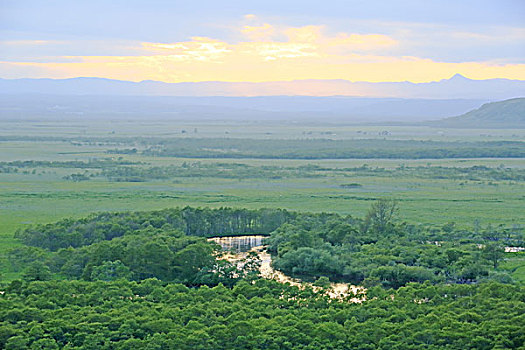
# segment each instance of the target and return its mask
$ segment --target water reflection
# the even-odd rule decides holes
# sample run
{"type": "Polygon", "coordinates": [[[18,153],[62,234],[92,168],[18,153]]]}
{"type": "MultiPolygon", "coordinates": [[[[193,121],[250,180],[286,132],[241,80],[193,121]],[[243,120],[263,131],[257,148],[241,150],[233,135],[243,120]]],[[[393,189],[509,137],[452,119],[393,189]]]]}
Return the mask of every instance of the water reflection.
{"type": "Polygon", "coordinates": [[[219,237],[209,238],[208,240],[216,243],[220,245],[223,251],[230,251],[238,253],[250,251],[254,247],[260,246],[263,244],[263,240],[268,236],[258,235],[248,235],[246,236],[224,237],[219,237]]]}

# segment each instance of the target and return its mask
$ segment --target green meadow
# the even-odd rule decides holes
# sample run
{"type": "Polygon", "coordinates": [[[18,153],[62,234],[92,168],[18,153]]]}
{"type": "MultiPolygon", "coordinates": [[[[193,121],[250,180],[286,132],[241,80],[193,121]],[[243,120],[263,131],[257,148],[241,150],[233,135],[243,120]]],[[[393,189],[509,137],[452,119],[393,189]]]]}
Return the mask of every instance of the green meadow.
{"type": "MultiPolygon", "coordinates": [[[[477,142],[489,138],[501,141],[514,141],[523,134],[521,130],[470,131],[459,129],[441,130],[424,127],[362,126],[312,126],[302,127],[267,125],[242,125],[235,130],[224,123],[193,125],[188,122],[175,125],[135,122],[96,124],[55,122],[26,124],[7,122],[0,135],[0,248],[2,252],[19,243],[13,237],[15,231],[37,223],[50,223],[66,217],[80,218],[92,212],[149,210],[182,206],[257,208],[284,208],[295,211],[332,212],[363,217],[373,201],[379,198],[396,198],[400,206],[399,220],[436,227],[454,222],[457,227],[471,230],[478,226],[521,227],[524,223],[525,188],[524,184],[525,162],[524,158],[360,159],[250,159],[172,157],[147,155],[135,139],[148,136],[148,148],[173,138],[224,136],[224,129],[231,130],[227,137],[293,139],[311,131],[325,137],[321,130],[337,130],[337,137],[347,140],[367,138],[384,129],[391,130],[387,138],[395,140],[414,140],[440,138],[446,142],[454,142],[460,139],[477,142]],[[77,167],[69,162],[87,163],[105,158],[108,164],[77,167]],[[116,176],[123,170],[141,177],[116,176]],[[196,130],[198,135],[180,134],[180,130],[196,130]],[[139,149],[134,153],[119,152],[132,148],[139,149]],[[20,161],[34,161],[39,163],[21,165],[20,161]],[[161,134],[159,130],[174,130],[171,134],[161,134]]],[[[523,260],[516,260],[515,274],[523,274],[523,260]]],[[[3,259],[3,270],[6,277],[13,277],[6,267],[7,262],[3,259]]]]}

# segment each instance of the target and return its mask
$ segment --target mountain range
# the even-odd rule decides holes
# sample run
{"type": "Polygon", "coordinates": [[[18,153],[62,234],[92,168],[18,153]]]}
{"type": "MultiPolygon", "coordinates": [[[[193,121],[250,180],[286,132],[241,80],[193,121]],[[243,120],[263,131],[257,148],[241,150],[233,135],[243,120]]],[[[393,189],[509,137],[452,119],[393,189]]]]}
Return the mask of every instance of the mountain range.
{"type": "Polygon", "coordinates": [[[344,80],[303,80],[276,82],[195,82],[169,83],[157,81],[146,81],[136,82],[96,78],[46,79],[0,79],[0,94],[42,93],[63,95],[148,96],[279,96],[348,96],[416,99],[477,99],[491,101],[507,99],[525,96],[525,81],[502,79],[473,80],[457,74],[451,78],[427,83],[397,82],[352,82],[344,80]]]}
{"type": "Polygon", "coordinates": [[[475,127],[478,119],[489,126],[502,124],[492,118],[499,115],[498,109],[505,108],[506,125],[521,123],[518,119],[523,115],[523,109],[515,107],[515,103],[493,105],[489,103],[501,99],[525,96],[525,81],[500,79],[472,80],[456,74],[453,78],[436,82],[415,84],[407,82],[393,83],[357,83],[341,80],[309,80],[285,82],[251,83],[208,82],[192,83],[168,83],[151,81],[135,82],[95,78],[49,79],[0,79],[0,119],[9,120],[123,119],[226,120],[238,120],[255,121],[264,120],[361,123],[418,123],[465,115],[458,119],[451,118],[441,122],[441,126],[461,127],[470,125],[475,127]],[[473,115],[468,113],[479,108],[473,115]]]}

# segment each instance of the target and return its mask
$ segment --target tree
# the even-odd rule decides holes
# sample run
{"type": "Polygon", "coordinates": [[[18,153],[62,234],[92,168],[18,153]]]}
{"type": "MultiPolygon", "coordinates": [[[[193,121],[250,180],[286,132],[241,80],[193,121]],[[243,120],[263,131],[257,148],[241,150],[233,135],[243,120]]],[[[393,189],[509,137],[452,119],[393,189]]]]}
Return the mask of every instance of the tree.
{"type": "Polygon", "coordinates": [[[27,344],[29,343],[29,339],[27,337],[23,336],[13,336],[8,339],[5,345],[5,349],[7,350],[11,350],[20,349],[20,350],[27,349],[27,344]]]}
{"type": "Polygon", "coordinates": [[[45,281],[50,280],[52,275],[51,274],[49,267],[43,264],[42,262],[37,261],[33,263],[26,269],[26,270],[23,275],[23,279],[26,281],[45,281]]]}
{"type": "Polygon", "coordinates": [[[91,275],[91,279],[93,280],[112,281],[120,279],[124,279],[129,280],[132,275],[130,269],[119,260],[114,261],[105,261],[102,265],[94,267],[91,275]]]}
{"type": "Polygon", "coordinates": [[[215,259],[213,255],[213,247],[205,242],[198,242],[200,243],[191,244],[176,253],[174,257],[174,265],[179,274],[179,276],[182,281],[193,282],[201,268],[214,265],[215,259]]]}
{"type": "Polygon", "coordinates": [[[370,208],[365,218],[365,229],[372,229],[378,233],[385,233],[395,218],[398,212],[398,202],[393,199],[386,199],[382,198],[373,203],[370,208]]]}
{"type": "Polygon", "coordinates": [[[483,257],[488,260],[493,264],[494,269],[498,268],[499,263],[503,257],[504,253],[504,249],[500,244],[496,243],[489,243],[483,248],[482,255],[483,257]]]}

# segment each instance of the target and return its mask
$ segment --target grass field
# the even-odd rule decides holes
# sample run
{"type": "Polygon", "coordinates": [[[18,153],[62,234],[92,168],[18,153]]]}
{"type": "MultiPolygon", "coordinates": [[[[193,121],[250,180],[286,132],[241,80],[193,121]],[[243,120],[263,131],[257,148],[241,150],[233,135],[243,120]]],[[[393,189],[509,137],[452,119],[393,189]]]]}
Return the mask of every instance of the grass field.
{"type": "Polygon", "coordinates": [[[508,253],[506,254],[504,263],[499,267],[511,273],[512,277],[517,281],[525,285],[525,254],[522,252],[518,253],[508,253]]]}
{"type": "MultiPolygon", "coordinates": [[[[169,166],[197,162],[204,164],[232,163],[260,167],[295,168],[308,165],[315,165],[328,169],[317,177],[253,178],[241,179],[212,177],[176,177],[136,182],[112,182],[102,177],[95,177],[89,181],[75,182],[64,179],[68,174],[81,173],[87,169],[47,167],[20,168],[17,173],[0,173],[0,248],[2,252],[18,244],[13,237],[14,232],[31,224],[52,222],[65,217],[81,217],[93,212],[108,211],[147,210],[189,205],[193,206],[258,208],[265,207],[317,212],[326,211],[363,217],[374,199],[385,197],[398,198],[400,206],[400,220],[439,226],[454,221],[457,226],[471,229],[476,221],[483,225],[524,225],[525,191],[524,181],[508,180],[474,181],[413,175],[385,174],[360,174],[338,171],[342,168],[362,167],[365,163],[371,168],[395,169],[401,167],[461,167],[484,166],[492,168],[502,167],[521,171],[525,169],[525,160],[517,158],[457,159],[337,159],[304,160],[292,159],[223,159],[152,157],[136,154],[114,155],[105,152],[115,148],[114,144],[101,142],[47,141],[28,141],[0,141],[0,163],[22,160],[55,161],[63,162],[75,160],[84,161],[109,157],[139,163],[136,167],[169,166]],[[340,186],[346,184],[359,184],[353,187],[340,186]]],[[[86,138],[107,135],[108,125],[117,130],[116,135],[135,136],[159,136],[159,125],[152,123],[144,126],[144,133],[138,134],[141,124],[76,125],[70,126],[58,123],[35,123],[27,127],[13,122],[6,122],[0,136],[24,136],[29,137],[56,136],[81,137],[86,138]]],[[[490,135],[479,130],[469,133],[464,130],[443,131],[419,127],[363,127],[348,127],[337,128],[339,137],[361,137],[364,129],[371,133],[388,128],[401,138],[428,139],[438,136],[447,140],[467,139],[476,140],[484,139],[513,140],[523,136],[523,130],[495,130],[490,135]]],[[[248,133],[241,137],[274,137],[276,128],[271,125],[258,129],[252,125],[238,127],[248,133]],[[255,133],[266,128],[274,130],[271,135],[255,133]]],[[[199,126],[199,137],[206,135],[214,137],[223,132],[225,124],[199,126]]],[[[278,135],[291,138],[302,135],[304,130],[287,125],[278,135]]],[[[523,277],[524,261],[513,259],[514,275],[523,277]]],[[[310,126],[316,130],[323,130],[322,126],[310,126]]],[[[3,273],[8,279],[13,275],[3,273]]],[[[188,123],[184,128],[191,130],[188,123]]]]}

